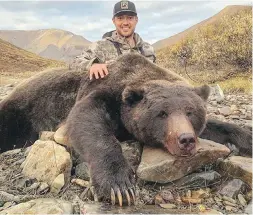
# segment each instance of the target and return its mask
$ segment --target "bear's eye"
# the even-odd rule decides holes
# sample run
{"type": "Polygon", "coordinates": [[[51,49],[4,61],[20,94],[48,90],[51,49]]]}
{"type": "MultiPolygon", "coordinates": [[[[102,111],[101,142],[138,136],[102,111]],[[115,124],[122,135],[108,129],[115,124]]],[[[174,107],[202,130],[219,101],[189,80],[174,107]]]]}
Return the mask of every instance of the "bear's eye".
{"type": "Polygon", "coordinates": [[[188,117],[192,116],[192,112],[191,111],[187,111],[186,114],[188,117]]]}
{"type": "Polygon", "coordinates": [[[160,114],[159,112],[158,117],[165,118],[169,115],[164,111],[160,111],[160,114]]]}

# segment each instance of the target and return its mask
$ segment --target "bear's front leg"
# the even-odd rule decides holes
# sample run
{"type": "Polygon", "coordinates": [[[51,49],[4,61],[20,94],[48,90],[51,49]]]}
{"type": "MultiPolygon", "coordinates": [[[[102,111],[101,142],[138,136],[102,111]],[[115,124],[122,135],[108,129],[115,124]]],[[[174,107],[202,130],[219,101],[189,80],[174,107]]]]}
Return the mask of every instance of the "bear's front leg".
{"type": "MultiPolygon", "coordinates": [[[[76,103],[76,104],[71,111],[66,121],[67,133],[68,138],[75,151],[78,152],[83,160],[89,163],[92,185],[98,198],[111,199],[112,204],[115,204],[116,196],[117,196],[120,206],[122,206],[122,199],[126,199],[129,206],[131,201],[130,195],[135,203],[134,183],[135,183],[134,173],[128,163],[123,156],[121,146],[115,136],[115,130],[117,126],[117,119],[113,119],[109,113],[113,107],[109,107],[112,103],[105,94],[101,96],[98,92],[94,92],[76,103]]],[[[115,116],[117,113],[113,112],[115,116]]]]}
{"type": "Polygon", "coordinates": [[[215,119],[209,119],[204,130],[201,134],[200,137],[202,138],[211,140],[220,143],[227,145],[227,144],[231,144],[235,145],[238,150],[239,148],[239,154],[243,156],[252,157],[252,133],[249,129],[243,128],[235,124],[223,122],[215,119]]]}

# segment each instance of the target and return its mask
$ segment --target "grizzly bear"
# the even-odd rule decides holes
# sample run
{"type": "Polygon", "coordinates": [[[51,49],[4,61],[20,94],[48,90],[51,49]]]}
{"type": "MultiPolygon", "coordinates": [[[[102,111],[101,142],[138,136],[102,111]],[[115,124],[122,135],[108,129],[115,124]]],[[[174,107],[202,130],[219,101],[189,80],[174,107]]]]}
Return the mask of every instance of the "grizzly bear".
{"type": "Polygon", "coordinates": [[[230,143],[235,145],[243,155],[252,155],[252,141],[251,132],[236,125],[206,119],[206,108],[205,103],[208,98],[210,90],[208,86],[192,87],[180,76],[154,64],[139,54],[127,54],[121,56],[114,62],[108,65],[109,75],[102,79],[94,80],[89,80],[87,72],[71,71],[65,69],[41,73],[20,85],[4,100],[0,104],[0,138],[2,151],[21,146],[28,145],[38,138],[38,133],[43,130],[53,130],[61,123],[65,123],[67,130],[67,135],[70,143],[83,160],[89,163],[92,184],[98,197],[111,197],[113,205],[115,201],[116,194],[122,206],[122,195],[130,202],[130,197],[135,198],[134,188],[135,180],[134,173],[123,156],[120,141],[133,138],[144,144],[154,147],[160,147],[172,154],[177,156],[194,154],[196,150],[197,136],[225,144],[230,143]]]}

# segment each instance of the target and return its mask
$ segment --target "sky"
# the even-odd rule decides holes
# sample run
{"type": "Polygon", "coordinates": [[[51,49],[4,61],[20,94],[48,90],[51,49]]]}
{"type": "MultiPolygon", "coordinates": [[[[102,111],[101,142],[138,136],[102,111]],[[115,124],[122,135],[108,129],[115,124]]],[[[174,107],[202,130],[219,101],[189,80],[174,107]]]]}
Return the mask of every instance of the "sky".
{"type": "MultiPolygon", "coordinates": [[[[100,39],[105,32],[115,29],[112,20],[112,12],[114,4],[119,1],[42,1],[38,0],[34,1],[6,1],[0,0],[0,30],[33,30],[54,28],[66,30],[83,37],[92,42],[100,39]]],[[[234,0],[226,1],[206,1],[202,0],[194,1],[149,1],[133,0],[136,6],[139,20],[135,31],[146,41],[152,44],[159,40],[167,38],[181,32],[190,27],[214,15],[229,5],[252,5],[251,1],[244,0],[238,1],[234,0]]]]}

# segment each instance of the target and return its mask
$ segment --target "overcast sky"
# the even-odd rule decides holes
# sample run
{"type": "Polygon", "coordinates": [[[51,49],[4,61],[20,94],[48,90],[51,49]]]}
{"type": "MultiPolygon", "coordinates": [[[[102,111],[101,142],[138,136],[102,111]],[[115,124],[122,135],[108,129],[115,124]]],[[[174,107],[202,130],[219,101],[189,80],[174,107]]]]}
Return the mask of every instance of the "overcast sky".
{"type": "MultiPolygon", "coordinates": [[[[82,36],[91,41],[99,40],[104,33],[114,29],[111,18],[114,4],[118,1],[30,1],[4,1],[0,0],[0,30],[32,30],[54,28],[67,30],[82,36]]],[[[171,36],[184,30],[214,15],[224,8],[228,5],[252,5],[251,1],[242,0],[238,1],[233,0],[227,1],[153,1],[138,1],[133,1],[137,9],[139,20],[136,30],[141,36],[145,40],[152,44],[157,41],[171,36]]]]}

